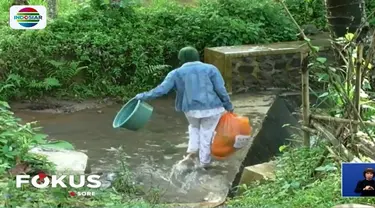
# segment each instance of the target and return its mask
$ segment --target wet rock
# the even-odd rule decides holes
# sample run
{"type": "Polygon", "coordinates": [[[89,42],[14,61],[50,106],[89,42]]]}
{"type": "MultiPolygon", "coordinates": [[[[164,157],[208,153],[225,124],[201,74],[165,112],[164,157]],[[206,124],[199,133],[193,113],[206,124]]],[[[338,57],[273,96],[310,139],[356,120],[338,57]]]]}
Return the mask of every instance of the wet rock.
{"type": "Polygon", "coordinates": [[[240,184],[250,184],[251,182],[265,180],[270,179],[274,179],[275,177],[274,172],[276,165],[277,164],[273,161],[269,161],[271,162],[264,163],[246,167],[244,169],[241,177],[240,184]]]}
{"type": "Polygon", "coordinates": [[[49,149],[45,148],[35,147],[36,148],[32,148],[29,152],[31,153],[38,154],[46,156],[47,160],[48,160],[56,165],[56,169],[57,173],[66,174],[84,174],[86,169],[88,159],[87,155],[81,152],[71,150],[53,149],[49,149]]]}
{"type": "Polygon", "coordinates": [[[209,193],[204,199],[205,201],[212,202],[220,202],[224,200],[219,196],[218,196],[214,193],[213,192],[209,192],[209,193]]]}
{"type": "Polygon", "coordinates": [[[359,204],[342,204],[340,205],[336,205],[333,207],[331,208],[375,208],[374,206],[359,204]]]}

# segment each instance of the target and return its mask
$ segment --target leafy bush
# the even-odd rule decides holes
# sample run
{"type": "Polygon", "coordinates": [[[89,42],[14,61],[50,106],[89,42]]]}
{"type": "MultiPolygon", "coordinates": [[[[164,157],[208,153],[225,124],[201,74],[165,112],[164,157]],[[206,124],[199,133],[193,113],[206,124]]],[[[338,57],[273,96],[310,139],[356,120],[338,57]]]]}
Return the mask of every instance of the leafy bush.
{"type": "Polygon", "coordinates": [[[315,168],[325,150],[324,143],[319,146],[311,149],[301,148],[292,148],[288,147],[283,151],[283,155],[277,158],[276,180],[263,183],[256,182],[246,187],[245,194],[230,201],[230,207],[242,207],[267,208],[271,207],[280,208],[288,207],[293,208],[307,207],[324,208],[330,207],[342,203],[351,203],[374,204],[375,200],[370,198],[341,198],[341,185],[340,168],[333,164],[333,160],[329,156],[321,167],[315,168]],[[311,173],[314,169],[319,172],[313,178],[311,173]]]}
{"type": "Polygon", "coordinates": [[[375,17],[373,12],[375,11],[375,0],[365,0],[366,8],[366,13],[369,18],[368,20],[369,24],[373,27],[375,26],[375,17]]]}
{"type": "Polygon", "coordinates": [[[261,35],[253,42],[271,42],[286,41],[291,40],[295,38],[296,32],[294,25],[290,24],[289,18],[284,15],[284,11],[278,3],[273,3],[276,1],[262,0],[264,1],[246,0],[237,0],[233,1],[219,0],[217,6],[210,7],[214,9],[219,8],[218,13],[225,16],[238,18],[246,22],[247,21],[259,24],[260,30],[263,32],[256,35],[261,35]]]}
{"type": "MultiPolygon", "coordinates": [[[[314,24],[318,29],[326,31],[328,30],[326,16],[326,9],[325,4],[323,0],[285,0],[286,4],[287,4],[288,8],[293,15],[299,25],[314,24]]],[[[374,11],[375,7],[375,0],[365,0],[366,8],[366,12],[368,16],[374,11]]],[[[375,18],[373,14],[368,20],[371,26],[375,26],[375,18]]]]}
{"type": "Polygon", "coordinates": [[[102,96],[131,96],[140,91],[146,90],[156,85],[171,68],[164,65],[176,66],[176,54],[180,48],[189,45],[195,46],[202,52],[204,47],[247,44],[294,40],[296,31],[290,22],[285,20],[283,10],[271,0],[266,0],[261,3],[255,0],[239,0],[227,1],[219,0],[217,1],[201,1],[198,6],[184,6],[173,1],[156,1],[145,7],[128,2],[120,7],[115,7],[104,4],[99,1],[92,1],[92,6],[85,6],[79,9],[74,13],[63,15],[51,22],[45,30],[37,31],[11,31],[3,28],[0,34],[4,37],[0,41],[0,95],[4,98],[26,98],[49,95],[85,97],[102,96]]]}
{"type": "Polygon", "coordinates": [[[313,24],[314,25],[318,28],[322,30],[327,30],[326,10],[325,6],[324,1],[320,0],[286,0],[286,1],[288,8],[293,15],[294,19],[295,18],[299,25],[313,24]]]}
{"type": "Polygon", "coordinates": [[[29,154],[28,151],[30,148],[32,146],[45,143],[46,135],[38,133],[38,128],[33,127],[33,123],[29,123],[24,125],[19,124],[19,120],[14,118],[9,106],[6,102],[0,100],[0,147],[1,151],[0,158],[0,175],[5,174],[7,170],[13,167],[18,163],[25,161],[31,162],[36,159],[33,155],[29,154]]]}

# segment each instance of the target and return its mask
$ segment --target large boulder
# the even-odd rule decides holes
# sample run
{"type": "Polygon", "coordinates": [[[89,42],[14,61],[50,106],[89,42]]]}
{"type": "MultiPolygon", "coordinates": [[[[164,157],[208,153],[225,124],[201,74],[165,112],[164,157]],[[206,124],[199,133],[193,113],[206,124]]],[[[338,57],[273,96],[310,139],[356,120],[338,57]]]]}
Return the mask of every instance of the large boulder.
{"type": "Polygon", "coordinates": [[[47,160],[55,164],[56,168],[57,174],[75,174],[79,175],[80,174],[84,174],[86,169],[88,158],[88,156],[84,153],[72,150],[58,149],[38,147],[34,147],[28,152],[46,156],[47,160]]]}
{"type": "Polygon", "coordinates": [[[342,204],[340,205],[336,205],[333,207],[331,208],[375,208],[374,206],[359,204],[342,204]]]}

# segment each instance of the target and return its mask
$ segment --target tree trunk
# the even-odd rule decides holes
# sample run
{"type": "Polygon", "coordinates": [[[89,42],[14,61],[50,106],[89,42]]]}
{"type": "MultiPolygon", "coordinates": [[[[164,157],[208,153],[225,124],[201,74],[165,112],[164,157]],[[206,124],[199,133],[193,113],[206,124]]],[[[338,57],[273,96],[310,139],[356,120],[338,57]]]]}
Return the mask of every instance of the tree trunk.
{"type": "Polygon", "coordinates": [[[17,5],[29,5],[28,0],[14,0],[12,4],[12,6],[17,5]]]}
{"type": "MultiPolygon", "coordinates": [[[[331,34],[333,38],[344,37],[347,32],[351,33],[355,33],[358,28],[360,28],[361,24],[365,21],[366,16],[365,11],[365,0],[325,0],[326,7],[327,11],[327,18],[330,30],[331,30],[331,34]]],[[[366,35],[366,31],[360,34],[366,35]]]]}
{"type": "Polygon", "coordinates": [[[55,0],[47,0],[47,5],[48,9],[47,7],[48,13],[48,18],[49,18],[53,19],[57,17],[57,1],[55,0]]]}

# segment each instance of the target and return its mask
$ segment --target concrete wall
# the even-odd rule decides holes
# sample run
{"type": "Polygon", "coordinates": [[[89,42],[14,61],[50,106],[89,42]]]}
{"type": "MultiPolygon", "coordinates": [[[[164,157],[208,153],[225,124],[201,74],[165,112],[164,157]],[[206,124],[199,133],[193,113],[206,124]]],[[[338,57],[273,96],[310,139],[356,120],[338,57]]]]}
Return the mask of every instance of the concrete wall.
{"type": "Polygon", "coordinates": [[[301,53],[287,53],[285,54],[275,54],[245,57],[232,59],[231,63],[232,65],[232,88],[233,92],[261,90],[269,88],[295,88],[299,83],[300,78],[299,73],[301,58],[301,53]]]}
{"type": "MultiPolygon", "coordinates": [[[[227,86],[228,91],[234,93],[264,90],[272,88],[291,89],[299,89],[301,85],[300,83],[301,53],[307,49],[305,43],[300,40],[295,42],[287,42],[264,45],[233,46],[229,47],[205,48],[205,62],[213,64],[221,71],[227,86]]],[[[319,46],[321,51],[320,54],[329,59],[334,58],[330,52],[330,42],[326,39],[313,41],[313,44],[319,46]]]]}
{"type": "MultiPolygon", "coordinates": [[[[301,132],[302,131],[298,130],[300,126],[297,118],[292,115],[287,104],[293,104],[286,100],[285,98],[277,97],[274,101],[272,105],[268,110],[266,115],[263,119],[261,125],[255,126],[254,131],[254,140],[251,146],[243,160],[240,167],[238,172],[235,177],[232,184],[232,189],[230,190],[229,197],[232,197],[236,195],[238,190],[237,187],[240,183],[240,182],[244,168],[250,166],[267,162],[274,159],[274,157],[280,154],[279,147],[289,143],[288,139],[292,139],[294,134],[296,136],[301,136],[301,132]],[[286,123],[296,128],[284,127],[286,123]]],[[[293,109],[299,106],[289,106],[293,109]]],[[[250,115],[252,120],[254,117],[254,115],[250,115]]]]}

